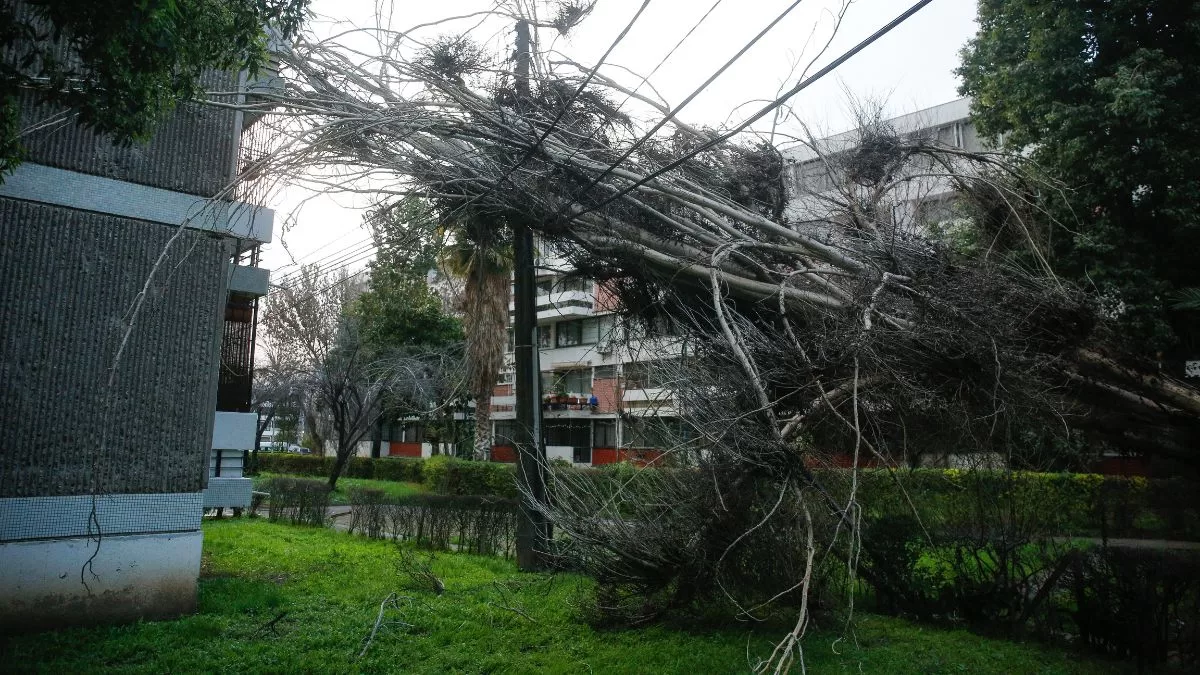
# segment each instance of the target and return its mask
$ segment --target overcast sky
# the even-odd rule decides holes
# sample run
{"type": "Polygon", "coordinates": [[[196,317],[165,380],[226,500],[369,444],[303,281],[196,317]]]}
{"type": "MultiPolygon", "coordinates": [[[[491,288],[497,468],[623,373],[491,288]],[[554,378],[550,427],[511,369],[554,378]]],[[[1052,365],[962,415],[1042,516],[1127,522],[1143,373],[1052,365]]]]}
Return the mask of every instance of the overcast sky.
{"type": "MultiPolygon", "coordinates": [[[[852,127],[847,97],[884,99],[888,113],[904,114],[956,99],[958,82],[952,72],[958,63],[958,51],[975,31],[975,3],[968,0],[934,0],[927,8],[790,101],[798,116],[816,131],[835,133],[852,127]]],[[[807,64],[830,37],[839,0],[805,0],[681,113],[680,118],[693,124],[718,126],[742,121],[756,106],[738,107],[747,101],[774,99],[788,79],[794,63],[807,64]]],[[[311,195],[295,189],[284,191],[273,205],[277,210],[275,241],[264,248],[262,267],[275,270],[273,282],[296,270],[294,263],[347,258],[353,271],[365,266],[367,259],[353,253],[367,235],[360,227],[361,209],[369,201],[361,196],[316,196],[295,207],[311,195]],[[283,223],[290,213],[294,218],[284,233],[283,223]]],[[[792,0],[723,0],[649,81],[671,105],[681,101],[794,1],[792,0]]],[[[714,4],[714,0],[652,0],[633,28],[609,57],[602,72],[627,84],[635,84],[656,65],[714,4]]],[[[552,49],[588,66],[596,62],[634,15],[643,0],[598,0],[594,11],[569,37],[552,39],[551,31],[542,31],[542,52],[552,49]]],[[[908,8],[914,0],[858,0],[851,5],[833,42],[813,67],[815,71],[908,8]]],[[[379,3],[395,29],[488,9],[496,3],[488,0],[383,0],[379,3]]],[[[314,0],[312,8],[318,16],[311,29],[320,36],[345,29],[348,24],[375,25],[376,0],[314,0]]],[[[421,30],[425,37],[467,31],[499,54],[512,51],[512,22],[474,17],[421,30]]]]}

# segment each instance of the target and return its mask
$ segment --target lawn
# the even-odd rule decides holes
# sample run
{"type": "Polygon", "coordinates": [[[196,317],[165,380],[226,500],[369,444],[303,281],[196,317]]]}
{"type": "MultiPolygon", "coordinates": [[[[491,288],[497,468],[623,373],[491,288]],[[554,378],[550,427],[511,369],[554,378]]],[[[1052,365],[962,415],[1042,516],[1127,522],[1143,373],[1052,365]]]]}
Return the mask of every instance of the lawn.
{"type": "MultiPolygon", "coordinates": [[[[576,607],[590,582],[572,575],[547,576],[517,573],[510,561],[456,554],[437,555],[432,567],[445,584],[444,595],[408,588],[395,570],[396,545],[326,530],[272,524],[261,519],[233,519],[206,523],[199,614],[176,620],[106,628],[76,629],[11,638],[0,649],[6,672],[173,672],[636,673],[705,673],[746,672],[748,660],[767,653],[780,631],[738,623],[718,632],[692,633],[658,627],[620,631],[596,631],[578,619],[576,607]],[[390,611],[365,656],[358,658],[384,598],[395,591],[400,607],[390,611]]],[[[812,672],[855,673],[1076,673],[1119,672],[1113,664],[1038,646],[988,639],[965,632],[925,628],[895,619],[859,614],[852,637],[838,641],[834,633],[815,633],[806,642],[807,664],[812,672]]]]}
{"type": "MultiPolygon", "coordinates": [[[[418,483],[414,483],[385,480],[346,478],[339,478],[335,491],[330,496],[330,505],[351,505],[350,491],[355,488],[365,488],[381,490],[390,498],[399,498],[426,491],[425,487],[418,483]]],[[[262,473],[254,477],[254,490],[267,491],[265,484],[269,479],[279,477],[326,481],[328,478],[316,478],[309,476],[296,476],[284,474],[262,473]]]]}

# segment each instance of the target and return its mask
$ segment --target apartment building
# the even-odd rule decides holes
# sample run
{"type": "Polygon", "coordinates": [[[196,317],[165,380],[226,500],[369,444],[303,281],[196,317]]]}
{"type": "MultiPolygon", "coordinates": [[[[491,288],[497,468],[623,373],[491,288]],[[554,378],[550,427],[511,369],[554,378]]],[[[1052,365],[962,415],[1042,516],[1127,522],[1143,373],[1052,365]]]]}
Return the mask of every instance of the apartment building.
{"type": "MultiPolygon", "coordinates": [[[[0,184],[0,426],[5,430],[0,479],[0,626],[19,628],[168,617],[195,610],[202,538],[200,524],[204,508],[249,505],[251,481],[241,477],[241,452],[253,447],[256,417],[249,409],[257,299],[267,292],[267,271],[257,268],[257,249],[272,236],[273,213],[254,204],[250,191],[225,192],[256,151],[254,117],[230,110],[189,104],[181,106],[146,143],[122,147],[73,124],[46,126],[25,136],[28,159],[0,184]]],[[[239,74],[213,73],[205,83],[212,90],[252,92],[258,84],[239,74]]],[[[57,112],[28,99],[23,107],[23,128],[57,112]]]]}

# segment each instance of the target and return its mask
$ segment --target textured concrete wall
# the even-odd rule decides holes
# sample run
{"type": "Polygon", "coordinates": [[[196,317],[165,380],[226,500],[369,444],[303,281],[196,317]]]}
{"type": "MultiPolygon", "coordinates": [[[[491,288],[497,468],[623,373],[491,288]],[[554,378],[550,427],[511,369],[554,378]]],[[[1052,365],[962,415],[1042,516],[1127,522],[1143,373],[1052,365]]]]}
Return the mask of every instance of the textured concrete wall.
{"type": "MultiPolygon", "coordinates": [[[[240,125],[233,111],[195,104],[185,104],[178,107],[169,118],[160,123],[150,140],[125,147],[116,146],[106,138],[73,123],[52,125],[23,137],[22,141],[28,151],[27,160],[35,163],[123,180],[203,196],[213,196],[230,182],[236,155],[240,125]]],[[[35,103],[31,96],[23,100],[21,124],[24,128],[52,118],[60,109],[35,103]]],[[[205,79],[204,86],[213,91],[230,91],[237,88],[236,74],[214,73],[205,79]]]]}
{"type": "Polygon", "coordinates": [[[0,544],[0,632],[36,630],[74,624],[172,618],[195,610],[202,538],[200,531],[184,533],[105,537],[92,566],[96,576],[87,575],[88,587],[82,585],[80,572],[84,563],[96,550],[95,541],[85,538],[44,540],[0,544]]]}
{"type": "Polygon", "coordinates": [[[184,230],[169,251],[146,294],[146,301],[136,320],[112,389],[106,386],[114,356],[126,333],[126,315],[176,228],[128,219],[0,198],[0,426],[5,432],[0,461],[0,497],[88,494],[96,487],[107,493],[199,492],[204,485],[215,401],[219,337],[230,253],[227,243],[204,232],[184,230]]]}

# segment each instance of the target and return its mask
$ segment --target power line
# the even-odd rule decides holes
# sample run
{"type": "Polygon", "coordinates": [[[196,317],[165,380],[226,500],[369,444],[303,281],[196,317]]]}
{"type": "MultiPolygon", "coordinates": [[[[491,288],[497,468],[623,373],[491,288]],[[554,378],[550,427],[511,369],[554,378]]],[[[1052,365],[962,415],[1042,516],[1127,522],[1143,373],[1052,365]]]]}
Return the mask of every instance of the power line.
{"type": "Polygon", "coordinates": [[[639,148],[653,137],[655,133],[668,123],[729,68],[735,63],[763,37],[798,6],[804,1],[796,0],[782,12],[692,92],[679,104],[673,108],[652,128],[636,142],[625,151],[620,157],[584,189],[571,198],[568,203],[575,201],[575,196],[585,194],[606,177],[639,148]]]}
{"type": "MultiPolygon", "coordinates": [[[[571,105],[583,92],[594,77],[599,68],[622,41],[635,24],[652,0],[644,0],[632,18],[609,46],[595,66],[590,69],[584,81],[576,89],[569,99],[562,105],[553,119],[535,143],[516,164],[509,168],[505,173],[494,185],[490,193],[494,194],[505,181],[531,158],[541,146],[546,139],[555,129],[571,105]]],[[[479,200],[483,199],[484,195],[479,195],[457,208],[462,209],[479,200]]]]}
{"type": "MultiPolygon", "coordinates": [[[[625,106],[649,80],[669,59],[678,49],[705,21],[724,0],[716,0],[701,17],[663,57],[648,74],[642,77],[638,85],[634,87],[622,102],[615,108],[619,110],[625,106]]],[[[588,138],[581,146],[591,143],[599,129],[595,129],[589,134],[588,138]]],[[[578,148],[567,159],[572,159],[582,150],[578,148]]]]}
{"type": "Polygon", "coordinates": [[[281,276],[279,279],[280,285],[284,280],[294,278],[300,274],[303,268],[315,266],[320,267],[324,267],[332,265],[336,265],[338,260],[350,256],[357,255],[367,248],[374,246],[373,241],[370,238],[357,241],[345,247],[332,252],[316,260],[300,265],[299,268],[281,276]]]}
{"type": "Polygon", "coordinates": [[[302,266],[304,260],[327,248],[333,244],[344,239],[355,232],[352,230],[347,230],[346,232],[321,246],[296,259],[289,263],[273,270],[279,272],[290,267],[295,267],[302,266]]]}
{"type": "MultiPolygon", "coordinates": [[[[920,0],[903,13],[811,76],[803,80],[779,97],[767,104],[753,115],[729,131],[715,137],[693,150],[614,194],[597,205],[590,207],[571,217],[577,218],[600,209],[659,176],[680,166],[692,157],[732,138],[769,113],[781,106],[798,93],[825,76],[928,5],[933,0],[920,0]]],[[[583,192],[593,189],[599,184],[599,180],[617,168],[622,158],[605,170],[598,179],[591,182],[583,192]]],[[[555,220],[565,212],[565,206],[555,216],[555,220]]]]}

